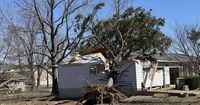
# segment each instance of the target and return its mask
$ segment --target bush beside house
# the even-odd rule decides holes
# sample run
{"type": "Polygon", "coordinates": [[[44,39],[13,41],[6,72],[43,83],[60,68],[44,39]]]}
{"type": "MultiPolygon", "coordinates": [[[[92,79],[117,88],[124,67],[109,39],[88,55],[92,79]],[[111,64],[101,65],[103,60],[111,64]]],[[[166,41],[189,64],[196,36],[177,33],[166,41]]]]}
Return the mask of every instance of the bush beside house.
{"type": "Polygon", "coordinates": [[[200,88],[200,77],[187,77],[185,82],[186,84],[187,85],[188,85],[190,90],[191,90],[195,89],[200,88]]]}
{"type": "Polygon", "coordinates": [[[183,85],[188,85],[190,90],[196,89],[200,88],[200,77],[199,76],[197,77],[191,77],[177,78],[176,88],[178,89],[182,89],[183,85]]]}

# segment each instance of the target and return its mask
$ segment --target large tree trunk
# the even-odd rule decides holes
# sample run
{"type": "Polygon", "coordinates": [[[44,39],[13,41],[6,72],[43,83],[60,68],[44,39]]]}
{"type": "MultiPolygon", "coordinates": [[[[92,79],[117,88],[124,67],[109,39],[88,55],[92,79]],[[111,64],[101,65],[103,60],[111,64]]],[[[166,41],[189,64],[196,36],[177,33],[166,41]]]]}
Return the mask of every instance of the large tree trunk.
{"type": "Polygon", "coordinates": [[[31,90],[32,92],[35,88],[35,80],[34,73],[32,73],[31,76],[31,90]]]}
{"type": "Polygon", "coordinates": [[[57,66],[55,60],[52,60],[52,91],[51,95],[56,95],[54,96],[58,95],[58,88],[57,75],[57,66]]]}
{"type": "Polygon", "coordinates": [[[39,88],[41,79],[41,76],[42,70],[38,68],[37,73],[37,88],[39,88]]]}
{"type": "Polygon", "coordinates": [[[46,76],[47,84],[47,89],[49,86],[49,73],[47,71],[47,78],[46,76]]]}
{"type": "Polygon", "coordinates": [[[39,88],[40,84],[40,76],[38,76],[37,81],[37,88],[39,88]]]}
{"type": "Polygon", "coordinates": [[[33,64],[30,64],[30,68],[31,76],[31,90],[32,92],[35,88],[35,80],[34,71],[33,64]]]}

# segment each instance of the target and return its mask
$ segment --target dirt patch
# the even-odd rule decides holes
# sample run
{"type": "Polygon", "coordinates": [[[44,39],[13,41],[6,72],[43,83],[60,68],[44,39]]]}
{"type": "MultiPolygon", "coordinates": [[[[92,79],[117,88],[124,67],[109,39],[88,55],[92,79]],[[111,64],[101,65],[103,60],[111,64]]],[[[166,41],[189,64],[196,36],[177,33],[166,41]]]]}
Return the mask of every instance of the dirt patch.
{"type": "Polygon", "coordinates": [[[145,96],[133,96],[131,97],[126,99],[122,101],[122,103],[126,103],[139,104],[137,103],[144,104],[152,104],[152,105],[156,104],[161,105],[159,104],[164,104],[168,105],[167,104],[173,105],[182,104],[180,105],[184,104],[188,105],[189,104],[191,105],[199,103],[198,104],[200,103],[200,97],[196,96],[191,97],[187,97],[183,98],[174,96],[168,97],[161,97],[157,98],[159,97],[145,96]]]}

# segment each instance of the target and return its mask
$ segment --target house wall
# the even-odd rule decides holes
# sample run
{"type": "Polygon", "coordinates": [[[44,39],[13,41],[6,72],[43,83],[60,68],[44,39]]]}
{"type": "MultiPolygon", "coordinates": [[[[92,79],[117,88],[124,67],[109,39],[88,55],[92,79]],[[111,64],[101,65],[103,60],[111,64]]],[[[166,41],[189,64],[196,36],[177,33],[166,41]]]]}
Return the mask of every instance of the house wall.
{"type": "Polygon", "coordinates": [[[73,64],[59,65],[58,70],[58,84],[59,94],[59,98],[79,98],[84,93],[83,88],[86,84],[93,84],[98,81],[94,78],[94,74],[90,74],[90,68],[95,64],[89,63],[85,63],[87,64],[73,64]]]}
{"type": "MultiPolygon", "coordinates": [[[[83,93],[84,93],[84,88],[82,88],[88,84],[96,85],[94,84],[102,84],[106,85],[107,83],[107,77],[105,74],[101,73],[94,72],[89,68],[91,68],[96,64],[92,63],[88,63],[84,64],[73,64],[59,65],[58,70],[58,84],[59,94],[59,98],[63,99],[64,98],[80,98],[83,93]]],[[[132,95],[136,94],[137,88],[138,87],[136,86],[141,87],[141,82],[139,81],[136,81],[136,77],[135,62],[129,62],[123,64],[115,69],[120,71],[122,75],[116,80],[116,84],[115,85],[119,87],[125,94],[129,96],[132,95]],[[137,83],[138,82],[140,85],[137,85],[137,83]]],[[[136,73],[141,75],[138,70],[138,72],[136,73]]]]}
{"type": "Polygon", "coordinates": [[[119,71],[121,71],[121,76],[118,78],[117,83],[118,84],[116,84],[118,88],[120,88],[122,92],[128,96],[135,95],[137,92],[137,87],[139,87],[139,86],[141,83],[140,84],[140,79],[137,79],[139,80],[136,79],[140,77],[135,75],[140,74],[138,69],[138,71],[137,72],[135,62],[131,61],[126,61],[116,69],[119,71]],[[139,85],[138,84],[139,82],[139,85]]]}
{"type": "Polygon", "coordinates": [[[138,90],[141,90],[142,89],[143,77],[143,69],[142,62],[138,60],[139,61],[135,62],[136,70],[135,68],[136,72],[136,85],[138,90]]]}
{"type": "Polygon", "coordinates": [[[156,73],[155,74],[155,75],[152,86],[164,86],[164,74],[163,76],[164,72],[164,69],[162,68],[160,69],[158,69],[156,73]]]}
{"type": "MultiPolygon", "coordinates": [[[[155,73],[153,81],[152,87],[161,86],[169,85],[170,83],[170,76],[169,67],[165,67],[163,68],[158,68],[156,72],[155,73]]],[[[144,71],[143,69],[143,75],[145,89],[146,88],[150,87],[151,82],[150,69],[145,69],[144,71]]]]}
{"type": "Polygon", "coordinates": [[[164,85],[169,85],[170,83],[170,68],[168,67],[164,67],[164,85]]]}
{"type": "MultiPolygon", "coordinates": [[[[152,86],[154,87],[155,86],[163,86],[163,69],[158,69],[157,72],[155,72],[154,78],[152,86]]],[[[150,87],[151,81],[151,79],[150,70],[144,70],[144,75],[143,73],[144,77],[144,84],[145,88],[146,88],[150,87]]]]}
{"type": "MultiPolygon", "coordinates": [[[[94,84],[105,84],[106,86],[107,82],[106,75],[101,73],[95,72],[90,69],[91,68],[96,65],[93,63],[86,63],[84,64],[71,64],[59,65],[58,70],[58,82],[59,94],[59,98],[79,98],[84,92],[84,88],[82,88],[88,84],[96,85],[94,84]]],[[[116,68],[120,73],[121,71],[121,77],[118,78],[115,85],[121,89],[123,93],[129,96],[134,95],[136,94],[138,90],[141,90],[143,82],[146,88],[150,86],[150,81],[149,70],[143,70],[143,62],[137,61],[138,62],[133,62],[127,61],[129,62],[125,62],[116,68]]],[[[163,86],[170,83],[169,67],[165,67],[163,68],[159,68],[155,74],[154,80],[152,86],[163,86]]]]}

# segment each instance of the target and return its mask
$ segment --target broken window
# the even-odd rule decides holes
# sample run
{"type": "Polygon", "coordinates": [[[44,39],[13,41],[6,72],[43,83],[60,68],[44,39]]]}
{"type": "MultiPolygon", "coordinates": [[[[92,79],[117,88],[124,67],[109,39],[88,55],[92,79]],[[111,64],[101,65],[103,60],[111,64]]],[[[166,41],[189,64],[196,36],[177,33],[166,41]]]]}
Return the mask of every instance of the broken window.
{"type": "Polygon", "coordinates": [[[92,66],[90,69],[90,74],[96,75],[97,74],[97,70],[96,66],[92,66]]]}
{"type": "Polygon", "coordinates": [[[90,74],[97,75],[97,74],[105,71],[105,68],[103,64],[97,64],[93,65],[90,69],[90,74]]]}

